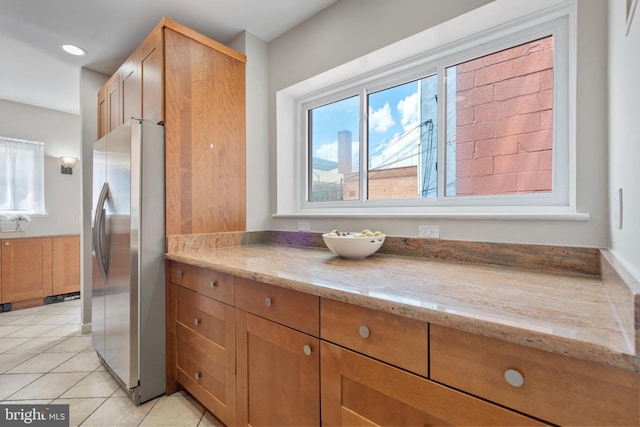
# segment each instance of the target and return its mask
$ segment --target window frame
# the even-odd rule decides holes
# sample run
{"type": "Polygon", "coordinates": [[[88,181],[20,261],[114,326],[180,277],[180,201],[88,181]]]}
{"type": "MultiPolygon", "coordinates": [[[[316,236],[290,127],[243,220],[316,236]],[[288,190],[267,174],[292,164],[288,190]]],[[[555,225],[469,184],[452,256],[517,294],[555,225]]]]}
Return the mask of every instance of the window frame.
{"type": "MultiPolygon", "coordinates": [[[[575,8],[572,2],[557,1],[532,17],[531,11],[499,25],[474,32],[450,42],[392,62],[363,74],[352,74],[342,81],[322,87],[320,82],[315,90],[287,99],[285,90],[278,94],[278,108],[283,105],[281,101],[293,102],[294,123],[295,181],[303,185],[294,185],[295,203],[283,203],[279,195],[276,216],[330,216],[343,215],[414,216],[474,217],[478,216],[547,217],[551,219],[586,219],[589,215],[576,213],[575,170],[575,27],[574,21],[575,8]],[[438,123],[443,123],[446,108],[444,70],[449,67],[550,35],[554,38],[554,83],[552,192],[496,195],[462,196],[445,196],[445,168],[438,168],[438,195],[434,198],[369,200],[366,187],[367,159],[367,94],[438,73],[438,98],[445,101],[438,104],[438,123]],[[309,154],[307,113],[310,109],[359,94],[361,101],[360,134],[360,175],[361,197],[356,201],[310,202],[308,192],[309,154]]],[[[445,161],[446,126],[438,125],[438,162],[445,161]]],[[[278,179],[278,195],[285,188],[278,179]]],[[[278,133],[278,150],[280,150],[282,132],[278,133]]]]}

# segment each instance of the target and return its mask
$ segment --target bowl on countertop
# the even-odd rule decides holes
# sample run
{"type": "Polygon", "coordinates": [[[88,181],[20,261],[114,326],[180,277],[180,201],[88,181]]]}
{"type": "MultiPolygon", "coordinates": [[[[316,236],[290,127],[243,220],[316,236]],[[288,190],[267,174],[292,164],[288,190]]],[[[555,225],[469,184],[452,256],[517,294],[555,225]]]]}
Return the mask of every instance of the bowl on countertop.
{"type": "Polygon", "coordinates": [[[339,235],[334,232],[322,234],[325,245],[335,254],[345,258],[354,259],[363,259],[375,253],[382,245],[385,239],[385,235],[379,233],[376,235],[366,236],[359,232],[341,232],[339,235]]]}

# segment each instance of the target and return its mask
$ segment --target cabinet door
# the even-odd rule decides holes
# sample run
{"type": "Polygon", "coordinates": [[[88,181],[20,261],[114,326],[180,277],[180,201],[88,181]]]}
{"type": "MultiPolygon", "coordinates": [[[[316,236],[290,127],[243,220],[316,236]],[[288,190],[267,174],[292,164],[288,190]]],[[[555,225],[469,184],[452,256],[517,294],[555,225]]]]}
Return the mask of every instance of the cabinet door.
{"type": "Polygon", "coordinates": [[[384,426],[451,425],[517,426],[524,425],[541,425],[537,421],[454,390],[394,367],[323,341],[321,345],[322,395],[322,425],[341,426],[384,426]]]}
{"type": "Polygon", "coordinates": [[[246,180],[245,131],[245,70],[243,62],[169,29],[165,29],[165,71],[166,169],[166,235],[191,234],[230,231],[241,231],[245,229],[245,184],[246,180]]]}
{"type": "Polygon", "coordinates": [[[140,105],[142,118],[158,123],[164,122],[164,99],[163,70],[164,66],[163,55],[163,31],[157,30],[148,36],[136,51],[138,68],[140,73],[141,89],[141,101],[140,105]]]}
{"type": "Polygon", "coordinates": [[[120,105],[120,98],[119,77],[117,73],[106,83],[106,96],[108,120],[107,133],[115,129],[122,124],[122,119],[120,105]]]}
{"type": "Polygon", "coordinates": [[[52,238],[26,238],[20,239],[2,240],[1,259],[1,282],[2,286],[1,303],[24,301],[34,299],[38,299],[52,295],[52,238]]]}
{"type": "Polygon", "coordinates": [[[121,67],[118,72],[119,75],[123,114],[123,123],[133,118],[141,118],[141,82],[138,62],[133,54],[121,67]]]}
{"type": "Polygon", "coordinates": [[[98,133],[97,138],[99,139],[108,133],[108,116],[107,99],[106,95],[107,89],[105,85],[98,93],[98,133]]]}
{"type": "Polygon", "coordinates": [[[57,295],[78,292],[80,291],[80,253],[79,236],[64,236],[62,237],[56,237],[52,238],[52,294],[57,295]]]}
{"type": "Polygon", "coordinates": [[[237,355],[238,425],[267,426],[311,426],[320,424],[319,371],[319,340],[313,337],[237,309],[236,317],[237,333],[237,355]]]}

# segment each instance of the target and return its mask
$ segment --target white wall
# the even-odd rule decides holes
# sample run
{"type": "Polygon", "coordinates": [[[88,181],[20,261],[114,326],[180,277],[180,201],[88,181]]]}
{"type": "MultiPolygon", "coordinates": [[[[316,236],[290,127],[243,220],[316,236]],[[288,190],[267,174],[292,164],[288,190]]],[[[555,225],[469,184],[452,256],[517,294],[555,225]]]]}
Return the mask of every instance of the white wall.
{"type": "Polygon", "coordinates": [[[269,156],[268,87],[267,79],[268,73],[268,48],[267,43],[250,33],[245,32],[229,43],[229,47],[247,55],[246,72],[246,226],[247,231],[255,231],[269,229],[270,200],[269,195],[269,170],[267,160],[269,156]]]}
{"type": "Polygon", "coordinates": [[[92,247],[91,224],[93,157],[93,144],[97,138],[98,130],[97,93],[107,80],[109,76],[86,69],[80,69],[80,99],[82,147],[82,161],[84,165],[82,176],[82,204],[81,209],[82,215],[81,250],[81,296],[82,300],[81,321],[83,332],[89,332],[91,323],[91,300],[92,276],[91,251],[92,247]]]}
{"type": "Polygon", "coordinates": [[[44,179],[45,183],[45,208],[49,215],[35,217],[24,227],[26,236],[72,234],[80,234],[81,181],[83,162],[79,161],[73,170],[73,175],[61,175],[58,159],[61,155],[81,158],[80,126],[80,116],[78,115],[0,99],[0,134],[8,137],[40,141],[45,143],[44,179]]]}
{"type": "MultiPolygon", "coordinates": [[[[607,195],[607,153],[606,138],[607,54],[606,3],[599,0],[581,0],[577,2],[577,109],[576,113],[577,155],[577,211],[591,215],[588,221],[529,220],[525,221],[425,219],[303,219],[310,223],[311,231],[326,231],[334,228],[355,230],[363,228],[379,229],[391,235],[402,236],[416,236],[418,224],[440,225],[440,238],[448,239],[598,247],[609,246],[607,195]]],[[[451,1],[429,0],[404,1],[364,0],[341,0],[289,32],[269,43],[269,113],[271,148],[271,211],[275,214],[276,200],[275,173],[276,169],[275,154],[276,140],[275,93],[282,89],[462,14],[490,2],[484,1],[451,1]]],[[[273,218],[270,227],[278,230],[297,230],[300,219],[273,218]]]]}
{"type": "Polygon", "coordinates": [[[637,8],[628,35],[626,35],[626,10],[627,0],[609,0],[609,100],[609,179],[611,226],[611,250],[639,281],[640,279],[640,132],[640,57],[639,51],[640,41],[640,7],[637,8]],[[618,188],[623,188],[622,229],[617,228],[613,221],[614,215],[613,197],[618,188]]]}

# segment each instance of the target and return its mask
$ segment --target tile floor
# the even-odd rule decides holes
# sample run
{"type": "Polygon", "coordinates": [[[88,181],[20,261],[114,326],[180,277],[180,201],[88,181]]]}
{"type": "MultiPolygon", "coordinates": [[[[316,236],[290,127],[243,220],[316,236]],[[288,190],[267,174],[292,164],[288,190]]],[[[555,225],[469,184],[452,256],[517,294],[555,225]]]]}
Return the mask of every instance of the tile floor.
{"type": "Polygon", "coordinates": [[[222,426],[219,421],[188,395],[182,392],[169,396],[162,396],[136,407],[101,364],[91,344],[91,334],[80,334],[80,299],[48,305],[0,313],[0,403],[5,404],[70,404],[70,426],[165,426],[170,427],[185,426],[222,426]]]}

